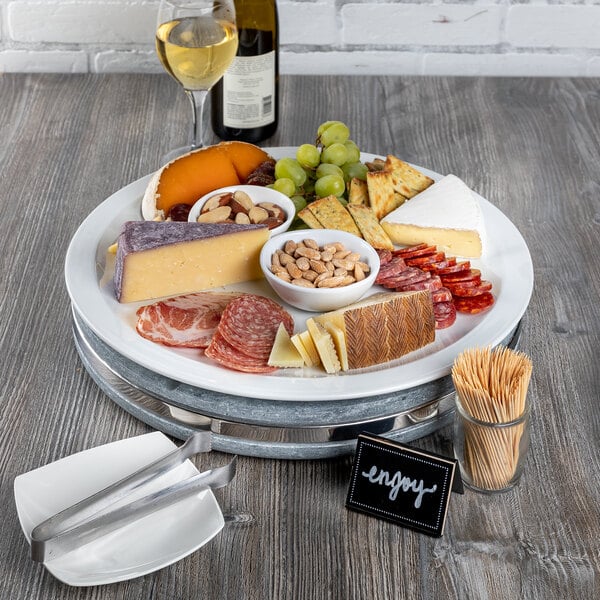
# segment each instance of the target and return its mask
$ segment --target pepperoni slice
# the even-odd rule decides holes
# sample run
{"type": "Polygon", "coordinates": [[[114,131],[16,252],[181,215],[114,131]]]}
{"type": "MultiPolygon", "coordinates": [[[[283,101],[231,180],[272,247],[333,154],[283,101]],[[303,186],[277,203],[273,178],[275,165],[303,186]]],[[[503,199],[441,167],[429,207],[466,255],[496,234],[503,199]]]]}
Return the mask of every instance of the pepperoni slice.
{"type": "Polygon", "coordinates": [[[422,265],[420,266],[423,270],[427,270],[435,272],[437,274],[439,274],[439,270],[448,267],[455,265],[457,261],[455,257],[446,257],[445,259],[440,261],[429,264],[422,265]]]}
{"type": "Polygon", "coordinates": [[[426,265],[438,262],[445,260],[445,252],[436,252],[431,254],[417,257],[413,258],[405,258],[406,264],[413,266],[421,267],[422,265],[426,265]]]}
{"type": "Polygon", "coordinates": [[[440,276],[448,275],[458,273],[465,271],[470,270],[471,266],[470,261],[463,261],[461,262],[457,262],[453,265],[443,268],[439,268],[437,272],[440,276]]]}
{"type": "Polygon", "coordinates": [[[243,354],[260,359],[267,360],[270,354],[279,324],[283,322],[288,333],[292,336],[294,326],[293,317],[278,304],[269,298],[252,294],[248,294],[230,302],[224,310],[217,330],[226,341],[243,354]]]}
{"type": "Polygon", "coordinates": [[[462,298],[454,298],[454,304],[457,310],[464,313],[475,314],[482,312],[490,308],[494,303],[494,298],[490,291],[477,296],[462,298]]]}
{"type": "Polygon", "coordinates": [[[269,366],[265,360],[246,355],[227,342],[223,336],[217,331],[205,351],[205,355],[227,368],[238,371],[253,373],[270,373],[276,371],[276,367],[269,366]]]}
{"type": "Polygon", "coordinates": [[[422,243],[399,249],[393,251],[393,254],[403,256],[410,253],[415,251],[419,251],[429,247],[427,243],[422,243]]]}
{"type": "Polygon", "coordinates": [[[458,297],[471,297],[478,296],[484,293],[490,292],[492,288],[492,283],[483,279],[479,284],[474,286],[468,285],[472,282],[467,282],[466,281],[467,285],[456,284],[451,288],[452,294],[455,298],[458,297]]]}
{"type": "Polygon", "coordinates": [[[417,245],[394,251],[394,254],[403,258],[404,259],[420,257],[427,256],[433,254],[437,252],[437,248],[435,245],[419,244],[417,245]]]}
{"type": "Polygon", "coordinates": [[[435,320],[435,329],[443,329],[451,326],[456,321],[456,308],[453,303],[444,301],[445,302],[440,302],[434,303],[433,307],[435,320]]]}
{"type": "Polygon", "coordinates": [[[469,270],[454,274],[450,275],[440,275],[440,276],[445,284],[460,283],[467,281],[472,281],[474,280],[481,281],[481,271],[478,269],[469,269],[469,270]]]}

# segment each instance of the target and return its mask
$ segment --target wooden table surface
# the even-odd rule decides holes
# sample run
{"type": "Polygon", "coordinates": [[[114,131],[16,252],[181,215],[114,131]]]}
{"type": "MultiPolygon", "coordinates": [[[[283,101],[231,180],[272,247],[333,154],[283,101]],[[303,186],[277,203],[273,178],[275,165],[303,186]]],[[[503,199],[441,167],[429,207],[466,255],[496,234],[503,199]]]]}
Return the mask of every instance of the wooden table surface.
{"type": "MultiPolygon", "coordinates": [[[[32,560],[13,503],[13,479],[18,475],[81,450],[151,431],[102,393],[81,365],[72,340],[69,300],[62,276],[67,245],[82,220],[112,192],[157,168],[161,154],[187,140],[189,118],[187,100],[167,75],[5,75],[0,75],[0,200],[1,314],[0,441],[1,491],[0,550],[1,562],[0,597],[4,599],[249,599],[466,598],[596,599],[600,566],[599,418],[600,288],[600,81],[592,79],[337,77],[282,77],[282,117],[277,134],[266,145],[297,145],[311,140],[319,123],[334,118],[347,122],[362,151],[396,155],[441,173],[455,173],[512,219],[527,241],[534,263],[535,285],[519,347],[533,358],[531,451],[520,486],[505,494],[489,496],[469,492],[452,497],[444,536],[433,538],[344,509],[351,457],[298,462],[240,457],[238,475],[228,488],[215,492],[227,520],[223,532],[203,548],[171,566],[139,579],[89,589],[65,586],[32,560]]],[[[452,431],[449,427],[413,444],[435,452],[452,454],[452,431]]]]}

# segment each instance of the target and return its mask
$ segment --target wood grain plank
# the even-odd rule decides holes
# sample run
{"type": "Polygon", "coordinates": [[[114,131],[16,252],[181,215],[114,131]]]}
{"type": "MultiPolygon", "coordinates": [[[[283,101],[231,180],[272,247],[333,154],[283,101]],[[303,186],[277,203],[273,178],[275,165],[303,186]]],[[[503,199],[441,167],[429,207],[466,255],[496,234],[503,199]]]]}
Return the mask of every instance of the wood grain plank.
{"type": "MultiPolygon", "coordinates": [[[[507,494],[452,496],[445,536],[436,540],[344,508],[351,458],[317,461],[279,461],[240,457],[238,475],[230,487],[216,493],[227,519],[223,532],[206,546],[172,566],[139,579],[90,589],[67,587],[31,561],[14,509],[11,484],[17,475],[74,452],[151,430],[114,404],[95,385],[79,361],[72,342],[68,296],[63,283],[63,262],[70,238],[86,215],[114,191],[157,168],[165,151],[184,142],[188,134],[189,108],[179,88],[165,75],[2,75],[0,90],[0,177],[0,315],[1,370],[0,390],[0,469],[2,598],[144,599],[241,598],[253,599],[428,598],[537,599],[592,598],[598,596],[600,497],[596,480],[600,458],[600,412],[598,408],[600,332],[599,203],[600,97],[598,79],[282,76],[282,119],[277,133],[263,145],[294,145],[311,141],[319,122],[334,118],[347,122],[358,145],[367,152],[390,153],[442,173],[455,173],[509,216],[527,240],[534,264],[535,288],[524,324],[521,348],[533,357],[534,373],[530,391],[533,407],[531,450],[521,485],[507,494]]],[[[452,429],[447,428],[414,443],[421,448],[452,455],[452,429]]],[[[203,467],[226,462],[226,455],[214,453],[197,461],[203,467]]]]}

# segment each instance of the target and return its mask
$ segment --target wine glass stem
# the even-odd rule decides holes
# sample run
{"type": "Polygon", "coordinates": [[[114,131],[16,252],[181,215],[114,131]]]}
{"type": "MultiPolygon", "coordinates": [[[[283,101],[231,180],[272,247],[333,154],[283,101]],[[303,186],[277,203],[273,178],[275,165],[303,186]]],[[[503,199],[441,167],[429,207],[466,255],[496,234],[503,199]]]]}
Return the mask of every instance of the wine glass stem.
{"type": "Polygon", "coordinates": [[[193,117],[192,123],[193,127],[192,134],[192,149],[203,147],[203,109],[208,90],[185,90],[188,97],[192,105],[193,117]]]}

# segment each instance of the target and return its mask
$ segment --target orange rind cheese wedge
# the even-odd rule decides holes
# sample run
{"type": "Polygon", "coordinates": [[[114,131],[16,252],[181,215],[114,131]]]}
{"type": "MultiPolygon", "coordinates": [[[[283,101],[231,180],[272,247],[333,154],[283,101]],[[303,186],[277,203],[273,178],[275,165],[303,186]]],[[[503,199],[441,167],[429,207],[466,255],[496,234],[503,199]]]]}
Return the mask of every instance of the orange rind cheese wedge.
{"type": "Polygon", "coordinates": [[[193,204],[204,195],[219,188],[244,183],[249,175],[262,163],[270,158],[266,152],[253,144],[237,141],[232,141],[194,150],[173,160],[154,173],[147,186],[142,201],[142,215],[145,220],[167,220],[171,207],[177,204],[193,204]]]}

